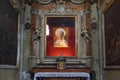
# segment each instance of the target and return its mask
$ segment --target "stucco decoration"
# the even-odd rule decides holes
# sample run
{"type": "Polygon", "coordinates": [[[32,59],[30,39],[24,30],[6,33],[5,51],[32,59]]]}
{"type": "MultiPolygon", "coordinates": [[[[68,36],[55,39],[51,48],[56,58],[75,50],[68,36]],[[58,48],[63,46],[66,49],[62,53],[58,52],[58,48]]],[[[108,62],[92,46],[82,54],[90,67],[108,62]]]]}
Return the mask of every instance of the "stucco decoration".
{"type": "Polygon", "coordinates": [[[53,0],[35,0],[42,4],[50,4],[52,1],[53,0]]]}
{"type": "Polygon", "coordinates": [[[66,2],[72,2],[74,4],[81,4],[85,2],[85,0],[35,0],[42,4],[46,4],[44,5],[49,4],[53,2],[57,3],[57,2],[61,3],[66,2]]]}
{"type": "Polygon", "coordinates": [[[71,0],[72,3],[79,4],[83,3],[85,0],[71,0]]]}
{"type": "Polygon", "coordinates": [[[81,10],[85,10],[85,9],[89,8],[90,5],[88,1],[86,2],[82,0],[78,1],[73,1],[75,0],[70,1],[64,0],[54,0],[56,1],[52,0],[52,1],[49,0],[49,2],[45,0],[46,1],[41,1],[37,0],[39,1],[35,1],[32,5],[33,10],[36,10],[34,12],[34,14],[37,9],[37,14],[41,11],[45,12],[46,13],[68,13],[77,12],[81,10]],[[47,4],[42,4],[45,2],[47,4]],[[78,4],[79,2],[79,6],[78,4]]]}

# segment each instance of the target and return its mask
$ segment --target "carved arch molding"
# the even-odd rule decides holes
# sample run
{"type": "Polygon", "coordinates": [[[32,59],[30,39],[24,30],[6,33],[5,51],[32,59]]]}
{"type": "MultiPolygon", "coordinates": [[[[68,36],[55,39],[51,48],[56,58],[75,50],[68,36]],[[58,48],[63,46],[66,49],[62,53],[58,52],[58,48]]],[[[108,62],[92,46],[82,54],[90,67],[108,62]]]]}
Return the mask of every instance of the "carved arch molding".
{"type": "Polygon", "coordinates": [[[78,37],[77,42],[78,40],[77,51],[77,56],[75,57],[67,57],[67,61],[71,63],[72,62],[87,62],[84,58],[87,56],[91,56],[91,44],[90,27],[90,2],[86,0],[35,0],[32,4],[32,18],[31,23],[32,27],[31,32],[32,37],[31,38],[31,55],[35,55],[37,59],[38,57],[38,62],[55,62],[55,60],[56,58],[47,57],[47,59],[45,55],[44,56],[45,50],[44,52],[45,43],[44,45],[45,37],[45,32],[44,23],[45,15],[76,15],[78,19],[77,18],[78,34],[77,32],[78,37]]]}
{"type": "Polygon", "coordinates": [[[44,5],[45,4],[46,5],[47,3],[47,5],[54,2],[56,3],[57,2],[63,3],[64,2],[72,2],[74,4],[80,4],[84,3],[85,0],[35,0],[44,5]]]}

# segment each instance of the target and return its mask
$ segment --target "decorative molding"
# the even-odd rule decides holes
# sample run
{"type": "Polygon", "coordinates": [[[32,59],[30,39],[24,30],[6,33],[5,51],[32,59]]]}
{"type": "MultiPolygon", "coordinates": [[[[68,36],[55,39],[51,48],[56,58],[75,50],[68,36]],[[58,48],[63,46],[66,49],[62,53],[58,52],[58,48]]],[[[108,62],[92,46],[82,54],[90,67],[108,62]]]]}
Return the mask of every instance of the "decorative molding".
{"type": "Polygon", "coordinates": [[[111,6],[116,0],[108,0],[104,1],[101,5],[101,9],[104,14],[111,6]]]}
{"type": "Polygon", "coordinates": [[[76,5],[69,2],[69,3],[66,4],[67,7],[74,11],[83,10],[90,7],[90,3],[87,2],[87,3],[79,5],[76,5]]]}
{"type": "Polygon", "coordinates": [[[17,5],[17,0],[9,0],[12,4],[17,5]]]}
{"type": "Polygon", "coordinates": [[[85,2],[85,0],[72,0],[70,1],[74,4],[81,4],[85,2]]]}
{"type": "MultiPolygon", "coordinates": [[[[69,1],[69,2],[62,0],[57,0],[55,3],[54,1],[50,2],[50,0],[49,0],[49,4],[47,4],[45,5],[39,2],[34,2],[32,5],[33,10],[38,10],[39,12],[39,10],[50,13],[55,13],[53,12],[60,13],[64,13],[68,12],[66,13],[74,12],[82,10],[83,10],[87,9],[86,10],[90,7],[90,3],[88,2],[84,2],[80,5],[74,4],[74,3],[69,1]]],[[[80,0],[82,1],[84,0],[80,0]]],[[[76,3],[78,3],[77,1],[76,3]]]]}
{"type": "Polygon", "coordinates": [[[87,1],[85,0],[34,0],[37,2],[43,5],[48,5],[52,3],[60,3],[61,4],[65,2],[67,3],[70,2],[73,4],[80,5],[84,3],[85,2],[87,1]]]}
{"type": "Polygon", "coordinates": [[[55,3],[52,3],[48,5],[42,5],[38,3],[36,3],[36,2],[32,4],[32,8],[39,10],[45,10],[43,11],[47,10],[48,11],[53,9],[57,6],[56,5],[55,3]]]}
{"type": "Polygon", "coordinates": [[[20,12],[21,8],[19,5],[18,1],[14,0],[9,0],[10,2],[16,10],[18,12],[20,12]]]}
{"type": "Polygon", "coordinates": [[[35,0],[41,4],[50,4],[52,1],[53,0],[35,0]]]}

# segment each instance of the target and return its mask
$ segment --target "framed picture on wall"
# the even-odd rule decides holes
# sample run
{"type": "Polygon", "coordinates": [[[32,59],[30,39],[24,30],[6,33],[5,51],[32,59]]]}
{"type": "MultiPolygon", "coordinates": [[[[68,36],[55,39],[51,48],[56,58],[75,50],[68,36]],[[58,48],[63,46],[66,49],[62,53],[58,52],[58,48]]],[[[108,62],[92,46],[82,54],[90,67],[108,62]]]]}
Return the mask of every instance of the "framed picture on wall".
{"type": "Polygon", "coordinates": [[[45,38],[45,57],[56,57],[60,56],[61,51],[62,52],[62,56],[65,57],[76,57],[76,50],[77,52],[76,48],[77,50],[76,45],[76,40],[77,36],[76,31],[77,28],[76,27],[77,19],[76,21],[77,17],[73,15],[72,16],[64,15],[59,15],[55,16],[51,15],[46,15],[45,18],[45,33],[46,31],[45,38]]]}
{"type": "Polygon", "coordinates": [[[18,65],[18,34],[19,30],[18,32],[19,29],[18,25],[19,23],[18,18],[19,20],[19,14],[17,10],[12,3],[12,1],[10,0],[0,0],[0,68],[16,68],[18,65]]]}
{"type": "Polygon", "coordinates": [[[104,48],[103,46],[104,54],[104,67],[107,68],[120,68],[120,21],[119,23],[120,19],[120,15],[119,17],[120,13],[120,9],[119,11],[120,5],[120,1],[118,0],[114,0],[116,1],[112,1],[112,4],[111,2],[109,8],[108,6],[104,13],[104,26],[103,30],[104,30],[103,40],[104,38],[103,42],[104,48]]]}

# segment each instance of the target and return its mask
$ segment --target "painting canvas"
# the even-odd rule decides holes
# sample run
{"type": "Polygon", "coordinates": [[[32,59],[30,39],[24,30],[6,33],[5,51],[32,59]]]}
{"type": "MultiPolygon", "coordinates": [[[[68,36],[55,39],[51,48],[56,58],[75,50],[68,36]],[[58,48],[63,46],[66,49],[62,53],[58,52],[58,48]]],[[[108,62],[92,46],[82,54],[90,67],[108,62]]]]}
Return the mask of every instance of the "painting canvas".
{"type": "Polygon", "coordinates": [[[58,15],[60,16],[46,16],[45,18],[45,23],[46,21],[45,25],[46,33],[45,41],[46,39],[45,44],[45,56],[48,57],[55,57],[60,56],[61,51],[62,52],[62,56],[67,57],[75,57],[76,55],[76,17],[74,16],[62,16],[58,15]]]}
{"type": "Polygon", "coordinates": [[[56,47],[68,47],[68,28],[67,27],[63,28],[59,27],[61,28],[55,28],[57,27],[53,28],[54,35],[53,36],[54,40],[53,38],[54,41],[53,44],[54,42],[53,46],[56,47]]]}
{"type": "Polygon", "coordinates": [[[18,14],[16,10],[10,2],[9,0],[0,0],[0,65],[7,65],[16,66],[17,60],[17,49],[18,35],[17,36],[18,30],[18,14]]]}
{"type": "Polygon", "coordinates": [[[105,39],[105,49],[104,62],[105,68],[120,68],[120,21],[119,23],[120,19],[120,9],[119,11],[120,5],[120,1],[118,0],[116,0],[107,10],[104,14],[104,21],[105,25],[104,30],[105,35],[104,33],[105,39]]]}

